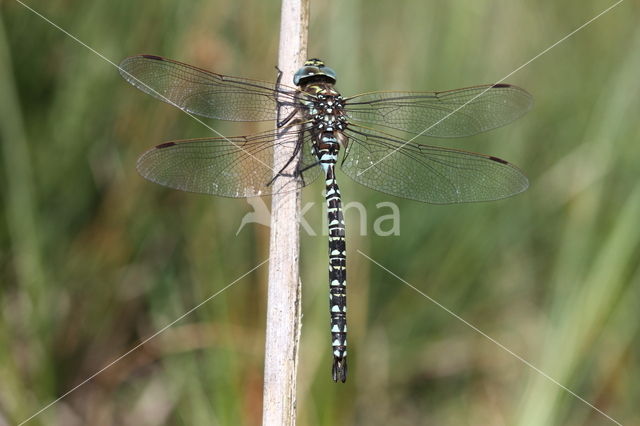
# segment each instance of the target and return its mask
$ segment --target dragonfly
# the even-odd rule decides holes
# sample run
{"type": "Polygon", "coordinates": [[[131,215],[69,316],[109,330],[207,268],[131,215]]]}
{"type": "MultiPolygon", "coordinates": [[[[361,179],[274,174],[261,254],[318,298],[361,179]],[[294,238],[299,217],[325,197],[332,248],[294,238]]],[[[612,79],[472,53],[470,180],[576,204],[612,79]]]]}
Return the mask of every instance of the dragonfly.
{"type": "Polygon", "coordinates": [[[329,266],[330,320],[333,362],[331,379],[345,383],[347,375],[347,313],[345,224],[336,173],[337,165],[350,178],[367,187],[390,195],[433,204],[445,204],[497,200],[517,194],[527,189],[529,180],[517,167],[498,157],[425,144],[414,140],[424,136],[446,138],[470,136],[508,124],[525,114],[532,107],[532,96],[522,88],[508,84],[491,84],[437,92],[370,92],[344,98],[336,89],[336,72],[319,59],[310,59],[295,73],[292,86],[280,83],[280,75],[275,83],[218,74],[194,66],[154,55],[139,55],[125,59],[119,66],[121,75],[136,88],[189,113],[202,117],[233,121],[277,121],[276,129],[248,136],[216,137],[165,142],[147,151],[138,159],[137,169],[144,178],[164,186],[184,191],[230,197],[252,197],[297,190],[312,183],[322,175],[325,181],[329,239],[328,260],[329,266]],[[275,160],[273,151],[279,147],[289,148],[290,158],[275,160]],[[282,117],[287,108],[293,112],[282,117]]]}

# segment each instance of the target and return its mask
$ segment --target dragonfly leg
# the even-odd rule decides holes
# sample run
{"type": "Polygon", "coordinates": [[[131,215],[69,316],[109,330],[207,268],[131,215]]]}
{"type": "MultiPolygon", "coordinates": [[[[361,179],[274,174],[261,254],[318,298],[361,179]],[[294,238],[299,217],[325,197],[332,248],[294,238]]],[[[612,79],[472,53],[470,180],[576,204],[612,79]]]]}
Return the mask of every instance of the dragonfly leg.
{"type": "Polygon", "coordinates": [[[306,166],[301,169],[296,172],[300,174],[301,174],[310,169],[319,165],[320,165],[320,161],[318,161],[316,162],[306,166]]]}
{"type": "Polygon", "coordinates": [[[277,109],[276,114],[276,119],[277,127],[280,128],[290,122],[295,116],[297,112],[297,108],[294,107],[292,112],[287,115],[284,119],[281,119],[281,109],[285,106],[291,106],[290,103],[283,102],[278,99],[278,95],[280,87],[281,80],[283,74],[281,70],[276,66],[277,74],[277,78],[276,78],[274,95],[276,100],[277,109]]]}
{"type": "Polygon", "coordinates": [[[283,73],[282,72],[276,64],[275,68],[277,72],[276,85],[277,88],[281,82],[282,77],[283,73]]]}
{"type": "Polygon", "coordinates": [[[303,170],[296,169],[293,174],[288,173],[284,173],[284,170],[289,167],[292,162],[300,156],[298,155],[302,149],[302,145],[304,141],[303,135],[301,132],[295,147],[294,151],[287,161],[281,168],[267,184],[266,186],[271,186],[277,177],[283,176],[286,177],[296,177],[294,178],[300,177],[303,170]]]}
{"type": "Polygon", "coordinates": [[[282,120],[280,120],[281,113],[281,109],[285,104],[281,102],[278,102],[277,109],[277,127],[280,128],[284,127],[287,123],[291,122],[297,114],[298,110],[295,108],[282,120]]]}

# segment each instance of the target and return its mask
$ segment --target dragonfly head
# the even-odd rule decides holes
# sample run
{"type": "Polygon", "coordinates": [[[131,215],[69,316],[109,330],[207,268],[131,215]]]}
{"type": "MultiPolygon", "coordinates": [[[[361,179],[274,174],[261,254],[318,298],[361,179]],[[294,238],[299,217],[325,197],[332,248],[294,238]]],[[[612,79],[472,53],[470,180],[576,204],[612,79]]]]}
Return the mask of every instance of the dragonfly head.
{"type": "Polygon", "coordinates": [[[294,76],[294,84],[298,86],[316,82],[328,82],[332,84],[336,82],[336,74],[334,70],[326,66],[322,60],[315,58],[305,60],[304,66],[298,70],[294,76]]]}

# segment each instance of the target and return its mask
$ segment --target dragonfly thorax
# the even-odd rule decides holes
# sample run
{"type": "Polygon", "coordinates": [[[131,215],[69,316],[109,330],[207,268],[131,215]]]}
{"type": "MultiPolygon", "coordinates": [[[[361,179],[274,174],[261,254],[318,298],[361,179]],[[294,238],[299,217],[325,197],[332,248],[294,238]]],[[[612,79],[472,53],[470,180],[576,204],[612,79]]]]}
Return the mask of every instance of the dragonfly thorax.
{"type": "Polygon", "coordinates": [[[308,128],[318,143],[329,134],[335,142],[345,147],[347,139],[343,132],[348,127],[348,117],[345,111],[344,99],[333,87],[331,83],[318,83],[307,86],[303,92],[303,97],[301,101],[304,117],[308,124],[308,128]]]}
{"type": "Polygon", "coordinates": [[[343,103],[340,96],[335,97],[329,96],[317,102],[315,102],[312,108],[313,112],[313,127],[318,130],[327,131],[325,132],[341,131],[345,129],[348,123],[343,107],[343,103]]]}
{"type": "Polygon", "coordinates": [[[306,95],[301,100],[303,112],[306,120],[312,123],[312,127],[318,131],[341,131],[346,129],[348,122],[346,113],[344,109],[344,101],[341,95],[333,88],[331,84],[316,84],[306,87],[303,93],[306,95]]]}

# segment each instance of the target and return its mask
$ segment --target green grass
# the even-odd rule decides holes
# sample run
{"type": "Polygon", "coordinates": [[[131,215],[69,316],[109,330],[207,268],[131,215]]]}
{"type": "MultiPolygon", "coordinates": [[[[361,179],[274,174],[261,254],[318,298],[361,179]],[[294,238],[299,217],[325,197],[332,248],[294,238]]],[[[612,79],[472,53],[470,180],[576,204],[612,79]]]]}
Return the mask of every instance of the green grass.
{"type": "MultiPolygon", "coordinates": [[[[640,397],[637,306],[640,282],[640,192],[638,188],[640,32],[637,28],[638,3],[627,1],[506,80],[530,90],[537,104],[527,116],[504,128],[463,140],[428,140],[424,142],[498,155],[520,166],[530,178],[531,189],[512,199],[472,205],[434,206],[392,198],[359,186],[340,174],[344,201],[361,200],[368,208],[369,236],[359,236],[357,216],[348,214],[350,378],[345,386],[330,382],[325,236],[302,236],[303,323],[298,388],[299,425],[607,425],[613,423],[357,253],[362,251],[625,425],[640,423],[636,402],[640,397]],[[401,236],[372,236],[377,202],[395,201],[401,209],[401,236]]],[[[241,217],[252,208],[244,201],[181,193],[150,184],[135,173],[135,158],[148,147],[170,139],[209,136],[208,130],[174,109],[128,86],[116,69],[13,1],[0,2],[0,355],[0,424],[17,424],[266,258],[269,238],[267,229],[252,224],[236,236],[241,217]]],[[[441,90],[497,81],[613,3],[595,1],[336,2],[326,0],[312,3],[309,55],[321,57],[338,72],[338,88],[346,95],[373,90],[441,90]]],[[[34,419],[32,425],[254,425],[260,422],[266,279],[266,266],[246,278],[34,419]]],[[[273,1],[51,1],[28,4],[115,62],[138,52],[162,55],[227,74],[264,79],[275,78],[280,3],[273,1]]],[[[316,231],[321,230],[321,184],[305,191],[305,199],[318,205],[305,216],[316,231]]],[[[225,135],[252,133],[255,126],[209,121],[225,135]]]]}

